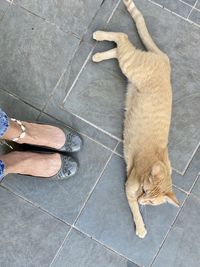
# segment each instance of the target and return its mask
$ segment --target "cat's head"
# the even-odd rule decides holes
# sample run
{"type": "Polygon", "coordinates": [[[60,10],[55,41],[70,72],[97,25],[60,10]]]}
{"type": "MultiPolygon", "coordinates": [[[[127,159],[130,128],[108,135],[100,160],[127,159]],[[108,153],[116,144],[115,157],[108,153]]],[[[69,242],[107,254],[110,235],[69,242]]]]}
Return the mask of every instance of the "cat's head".
{"type": "Polygon", "coordinates": [[[170,166],[160,161],[157,161],[152,167],[150,171],[146,176],[144,179],[143,187],[142,190],[143,192],[138,199],[138,202],[142,205],[159,205],[167,202],[176,206],[179,207],[179,203],[175,195],[172,190],[171,168],[170,166]]]}

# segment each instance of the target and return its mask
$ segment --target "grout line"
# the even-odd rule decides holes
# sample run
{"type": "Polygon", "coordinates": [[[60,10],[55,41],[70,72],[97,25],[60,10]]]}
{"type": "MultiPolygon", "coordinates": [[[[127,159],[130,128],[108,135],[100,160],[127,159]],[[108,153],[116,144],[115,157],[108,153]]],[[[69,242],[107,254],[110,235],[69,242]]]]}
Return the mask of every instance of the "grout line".
{"type": "Polygon", "coordinates": [[[194,5],[190,11],[187,17],[187,21],[188,20],[193,10],[196,5],[198,0],[196,0],[195,4],[194,5]]]}
{"type": "Polygon", "coordinates": [[[178,174],[182,176],[185,175],[180,171],[178,170],[173,167],[172,166],[172,170],[176,172],[178,174]]]}
{"type": "MultiPolygon", "coordinates": [[[[159,249],[153,259],[149,267],[151,267],[155,261],[163,246],[169,234],[169,233],[174,225],[184,205],[188,198],[191,193],[191,192],[199,177],[199,175],[198,175],[192,185],[189,191],[184,193],[187,193],[186,197],[182,204],[180,209],[175,218],[171,226],[167,232],[159,248],[159,249]]],[[[195,194],[194,196],[198,198],[195,194]]],[[[178,189],[180,189],[179,187],[178,189]]]]}
{"type": "Polygon", "coordinates": [[[61,31],[66,34],[70,34],[73,35],[73,36],[81,41],[81,40],[80,36],[79,36],[75,33],[69,30],[69,31],[64,30],[64,29],[55,23],[50,21],[44,17],[40,16],[42,15],[37,14],[30,10],[17,3],[15,3],[14,4],[14,0],[13,1],[13,2],[10,3],[14,6],[17,6],[21,8],[23,10],[34,16],[35,16],[45,22],[51,25],[52,26],[56,27],[59,31],[61,31]]]}
{"type": "MultiPolygon", "coordinates": [[[[64,99],[62,103],[62,107],[63,106],[71,92],[82,72],[89,60],[97,44],[97,41],[91,50],[88,56],[82,66],[76,77],[73,82],[71,86],[64,99]]],[[[107,21],[106,22],[107,25],[114,14],[117,8],[121,1],[121,0],[118,1],[118,2],[111,13],[111,14],[107,21]]],[[[103,2],[102,3],[103,5],[103,2]]]]}
{"type": "Polygon", "coordinates": [[[116,145],[113,151],[115,153],[117,148],[120,143],[120,140],[116,145]]]}
{"type": "MultiPolygon", "coordinates": [[[[50,100],[54,94],[54,93],[59,85],[61,81],[67,70],[67,68],[65,68],[60,77],[56,83],[55,87],[53,89],[49,95],[48,96],[47,100],[42,109],[40,113],[43,112],[44,112],[44,111],[49,103],[50,100]]],[[[76,51],[75,52],[76,54],[76,51]]],[[[69,63],[70,65],[70,62],[69,63]]]]}
{"type": "Polygon", "coordinates": [[[198,2],[198,0],[196,0],[195,4],[194,4],[193,8],[195,8],[198,2]]]}
{"type": "MultiPolygon", "coordinates": [[[[199,201],[200,201],[200,197],[196,194],[192,192],[191,191],[190,196],[191,196],[195,198],[199,201]]],[[[192,190],[194,186],[198,180],[200,176],[199,175],[196,179],[196,180],[192,188],[192,190]]]]}
{"type": "MultiPolygon", "coordinates": [[[[116,153],[116,149],[117,147],[116,147],[113,149],[110,148],[98,141],[93,139],[93,138],[90,137],[83,133],[79,132],[78,133],[92,141],[98,145],[99,145],[113,153],[116,154],[116,155],[121,157],[122,158],[124,157],[117,152],[116,153]]],[[[118,144],[121,142],[117,142],[117,145],[118,147],[118,144]]]]}
{"type": "MultiPolygon", "coordinates": [[[[13,97],[29,106],[33,108],[39,112],[38,116],[36,118],[36,122],[42,114],[44,114],[58,121],[63,124],[72,129],[91,140],[96,143],[113,152],[122,158],[124,158],[122,155],[98,141],[89,136],[82,132],[78,131],[75,129],[74,129],[65,123],[61,120],[57,119],[57,118],[34,106],[22,99],[16,95],[12,94],[8,91],[6,90],[0,89],[2,92],[4,91],[12,97],[13,97]]],[[[119,142],[123,142],[123,140],[113,135],[99,127],[92,123],[77,115],[76,114],[69,111],[66,112],[68,112],[79,119],[88,124],[94,128],[102,132],[113,139],[119,142]]],[[[188,167],[200,145],[200,143],[199,143],[193,153],[190,160],[183,171],[184,172],[182,172],[178,170],[173,167],[172,169],[178,174],[183,176],[185,173],[188,167]]],[[[61,109],[65,111],[66,110],[62,107],[60,107],[61,109]]]]}
{"type": "Polygon", "coordinates": [[[61,245],[58,250],[54,256],[54,257],[51,262],[49,266],[50,267],[51,267],[54,262],[62,250],[65,242],[67,238],[71,232],[72,231],[72,227],[71,227],[64,239],[62,243],[61,244],[61,245]]]}
{"type": "Polygon", "coordinates": [[[191,187],[190,186],[189,195],[191,193],[199,177],[200,173],[200,172],[199,172],[191,187]]]}
{"type": "MultiPolygon", "coordinates": [[[[189,19],[182,16],[176,13],[161,5],[157,3],[152,0],[146,0],[149,2],[165,10],[178,17],[187,22],[188,22],[193,25],[199,28],[200,26],[200,25],[194,22],[189,19]]],[[[195,8],[196,7],[192,7],[191,11],[190,12],[195,8]]],[[[197,1],[195,4],[196,6],[197,1]]]]}
{"type": "Polygon", "coordinates": [[[180,191],[186,194],[187,195],[190,193],[186,191],[178,186],[174,184],[173,183],[173,187],[174,187],[180,191]]]}
{"type": "Polygon", "coordinates": [[[189,4],[183,0],[177,0],[180,2],[190,7],[193,7],[193,5],[189,4]]]}
{"type": "Polygon", "coordinates": [[[189,194],[187,194],[186,197],[183,202],[180,208],[173,221],[164,238],[163,241],[162,241],[160,246],[151,263],[149,266],[149,267],[153,267],[152,266],[154,263],[164,244],[168,236],[176,221],[180,213],[181,212],[184,205],[189,196],[189,194]]]}
{"type": "Polygon", "coordinates": [[[163,6],[162,5],[157,3],[152,0],[146,0],[149,2],[159,7],[163,8],[163,6]]]}
{"type": "MultiPolygon", "coordinates": [[[[122,142],[122,139],[119,138],[110,133],[103,129],[90,122],[82,117],[68,110],[67,109],[67,113],[68,112],[76,117],[81,120],[93,127],[107,135],[118,141],[122,142]]],[[[60,106],[61,109],[65,111],[66,111],[62,106],[60,106]]]]}
{"type": "MultiPolygon", "coordinates": [[[[43,114],[48,116],[53,119],[54,119],[64,125],[65,125],[69,128],[75,131],[85,137],[97,144],[114,153],[119,156],[123,158],[123,156],[119,154],[119,153],[115,151],[115,146],[114,149],[112,149],[103,144],[99,141],[96,140],[84,133],[73,128],[62,121],[51,115],[47,113],[43,112],[41,112],[38,117],[36,121],[38,121],[40,116],[43,114]]],[[[118,141],[117,144],[117,145],[122,141],[119,141],[113,138],[111,139],[113,139],[116,141],[118,141]]]]}
{"type": "Polygon", "coordinates": [[[111,13],[111,14],[107,20],[106,23],[107,25],[109,23],[113,16],[121,1],[122,0],[119,0],[111,13]]]}
{"type": "Polygon", "coordinates": [[[39,209],[40,211],[57,220],[65,224],[70,227],[71,227],[71,225],[65,221],[64,221],[61,219],[55,216],[54,214],[47,210],[43,208],[37,203],[35,203],[31,201],[25,197],[23,196],[19,193],[19,194],[4,184],[1,183],[0,186],[1,187],[3,188],[12,194],[19,198],[28,203],[35,208],[39,209]]]}
{"type": "Polygon", "coordinates": [[[186,166],[183,171],[182,174],[183,175],[184,175],[189,167],[190,164],[194,158],[197,151],[200,147],[200,142],[199,142],[192,154],[187,164],[186,165],[186,166]]]}
{"type": "MultiPolygon", "coordinates": [[[[185,199],[182,204],[180,209],[175,218],[171,226],[167,232],[159,248],[159,249],[153,259],[150,265],[150,267],[152,266],[161,250],[169,234],[169,233],[174,225],[184,205],[192,191],[192,190],[194,187],[199,177],[199,174],[198,174],[189,191],[184,193],[186,193],[187,194],[185,199]]],[[[196,196],[198,198],[195,194],[194,196],[196,196]]],[[[180,189],[179,187],[178,189],[180,189]]],[[[183,190],[182,191],[184,192],[183,190]]]]}
{"type": "Polygon", "coordinates": [[[194,7],[194,10],[199,11],[200,11],[200,8],[194,7]]]}
{"type": "Polygon", "coordinates": [[[11,97],[12,97],[21,102],[22,102],[28,106],[34,109],[39,112],[43,111],[39,108],[35,106],[23,99],[19,96],[15,94],[12,92],[12,93],[6,89],[1,89],[0,87],[0,91],[2,91],[2,93],[6,93],[7,94],[11,97]]]}
{"type": "Polygon", "coordinates": [[[74,222],[72,226],[74,226],[79,218],[87,203],[96,187],[100,180],[104,172],[110,161],[113,156],[114,152],[119,144],[119,142],[118,142],[115,147],[113,152],[110,155],[101,172],[95,183],[93,187],[88,195],[88,196],[85,201],[76,218],[75,218],[74,222]]]}
{"type": "MultiPolygon", "coordinates": [[[[112,157],[113,155],[113,153],[111,153],[101,172],[92,188],[89,193],[84,203],[83,204],[81,209],[80,210],[73,223],[72,226],[74,226],[82,213],[86,206],[86,205],[88,202],[94,191],[102,176],[112,157]]],[[[118,143],[116,146],[117,148],[118,143]]]]}
{"type": "Polygon", "coordinates": [[[6,13],[9,9],[12,4],[13,3],[6,0],[9,4],[10,3],[7,8],[3,11],[3,15],[1,16],[0,23],[2,22],[6,14],[6,13]]]}
{"type": "Polygon", "coordinates": [[[137,265],[137,267],[140,267],[140,265],[135,262],[134,263],[131,259],[115,250],[107,245],[103,243],[99,240],[85,232],[75,226],[72,226],[72,228],[88,237],[89,238],[93,240],[97,243],[104,247],[105,248],[125,259],[131,262],[132,263],[137,265]]]}
{"type": "MultiPolygon", "coordinates": [[[[199,28],[200,28],[200,24],[198,24],[189,19],[187,21],[191,24],[199,28]]],[[[197,9],[192,9],[195,10],[197,9]]],[[[200,10],[199,9],[199,11],[200,11],[200,10]]]]}
{"type": "Polygon", "coordinates": [[[72,84],[64,99],[62,103],[62,107],[63,106],[71,92],[77,81],[82,72],[86,65],[89,60],[89,59],[91,56],[95,48],[95,45],[91,50],[86,59],[77,75],[72,84]]]}
{"type": "Polygon", "coordinates": [[[113,153],[123,159],[125,158],[120,154],[118,152],[114,151],[113,153]]]}
{"type": "MultiPolygon", "coordinates": [[[[84,136],[88,138],[96,143],[113,152],[113,150],[103,144],[102,143],[83,133],[74,129],[65,123],[61,120],[60,120],[53,116],[47,113],[41,109],[40,109],[25,101],[25,100],[14,94],[9,92],[9,91],[2,89],[0,89],[0,92],[1,90],[3,94],[4,92],[10,96],[22,102],[28,106],[29,106],[39,112],[39,113],[35,120],[37,121],[42,114],[46,115],[49,117],[54,119],[58,121],[62,124],[63,124],[79,133],[84,136]]],[[[86,120],[85,120],[81,117],[68,111],[69,113],[83,121],[91,126],[96,129],[102,132],[113,139],[119,142],[121,142],[123,141],[119,138],[107,132],[95,125],[86,120]]],[[[122,155],[121,155],[116,152],[114,153],[122,157],[122,155]]]]}

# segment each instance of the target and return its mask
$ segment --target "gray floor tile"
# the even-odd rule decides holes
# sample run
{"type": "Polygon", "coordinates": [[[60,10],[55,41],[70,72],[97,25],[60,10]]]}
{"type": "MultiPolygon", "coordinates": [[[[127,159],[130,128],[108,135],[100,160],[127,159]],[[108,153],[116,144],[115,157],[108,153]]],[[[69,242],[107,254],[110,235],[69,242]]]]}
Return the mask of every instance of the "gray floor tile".
{"type": "Polygon", "coordinates": [[[189,18],[190,20],[200,25],[200,11],[198,11],[194,9],[193,10],[190,15],[189,18]]]}
{"type": "Polygon", "coordinates": [[[188,17],[190,10],[191,12],[191,7],[183,3],[178,0],[155,0],[153,1],[163,6],[171,11],[175,12],[175,13],[184,17],[187,18],[187,15],[188,17]]]}
{"type": "Polygon", "coordinates": [[[1,49],[0,56],[0,66],[1,70],[0,75],[0,83],[2,88],[14,93],[35,106],[41,109],[58,81],[65,68],[69,63],[75,52],[79,44],[79,40],[71,34],[64,33],[56,27],[33,15],[17,6],[12,6],[5,15],[0,25],[0,45],[1,49]]]}
{"type": "Polygon", "coordinates": [[[111,69],[102,68],[100,65],[90,62],[85,69],[72,92],[65,103],[65,109],[78,115],[88,120],[93,123],[99,127],[116,136],[122,138],[121,134],[122,130],[123,114],[124,109],[123,105],[124,99],[124,94],[123,90],[126,86],[125,80],[118,78],[111,69]]]}
{"type": "MultiPolygon", "coordinates": [[[[139,265],[146,266],[151,262],[175,217],[179,210],[176,208],[168,204],[162,205],[158,207],[146,207],[143,210],[143,215],[148,231],[147,237],[144,239],[137,238],[134,231],[134,226],[132,216],[128,206],[124,190],[124,164],[122,159],[116,156],[114,156],[107,167],[101,179],[87,204],[76,225],[80,229],[99,240],[121,254],[126,256],[131,260],[139,265]]],[[[181,203],[185,198],[185,194],[175,189],[176,194],[181,203]]]]}
{"type": "Polygon", "coordinates": [[[199,225],[200,217],[199,209],[200,205],[200,200],[193,196],[190,196],[186,202],[174,225],[167,238],[153,266],[154,267],[170,267],[174,266],[189,267],[187,266],[194,267],[198,267],[200,260],[199,245],[200,239],[199,235],[200,227],[199,225]]]}
{"type": "MultiPolygon", "coordinates": [[[[126,80],[122,75],[119,69],[117,61],[111,61],[103,62],[100,64],[93,63],[90,58],[88,63],[79,78],[71,93],[66,100],[64,105],[65,109],[74,113],[93,123],[97,126],[114,135],[122,139],[122,132],[124,104],[124,96],[126,89],[126,80]],[[86,105],[89,100],[90,106],[86,105]]],[[[132,29],[134,29],[132,19],[121,9],[123,5],[121,4],[117,10],[106,28],[115,31],[121,27],[121,31],[131,32],[130,37],[133,41],[136,34],[132,29]],[[130,25],[132,30],[128,31],[129,25],[130,25]],[[120,16],[120,24],[118,19],[120,16]]],[[[112,44],[107,44],[99,43],[94,51],[103,51],[112,47],[112,44]]],[[[136,37],[136,44],[141,47],[141,44],[138,37],[136,37]]]]}
{"type": "MultiPolygon", "coordinates": [[[[49,100],[45,109],[45,113],[49,114],[76,129],[80,132],[84,134],[110,148],[110,149],[114,149],[117,144],[117,140],[110,137],[106,134],[93,127],[77,117],[62,108],[62,103],[66,94],[69,90],[73,83],[73,82],[90,52],[93,46],[85,42],[82,42],[79,47],[74,57],[71,62],[68,66],[66,71],[57,87],[55,92],[52,98],[49,100]]],[[[89,102],[88,105],[89,107],[89,102]]]]}
{"type": "Polygon", "coordinates": [[[10,3],[4,0],[0,0],[0,22],[2,18],[3,18],[4,14],[8,8],[10,4],[10,3]]]}
{"type": "Polygon", "coordinates": [[[200,200],[200,179],[199,177],[195,184],[192,190],[192,193],[195,194],[200,200]]]}
{"type": "Polygon", "coordinates": [[[120,142],[117,147],[116,150],[116,152],[122,156],[123,156],[123,144],[124,143],[120,142]]]}
{"type": "Polygon", "coordinates": [[[54,23],[66,32],[72,32],[76,34],[81,38],[96,14],[96,13],[101,6],[103,0],[86,0],[76,1],[76,5],[73,0],[63,1],[45,0],[41,1],[37,0],[33,1],[27,0],[14,0],[14,2],[19,4],[25,8],[47,20],[54,23]]]}
{"type": "MultiPolygon", "coordinates": [[[[71,224],[73,223],[81,208],[99,176],[105,165],[109,157],[111,152],[101,146],[86,138],[84,138],[84,143],[82,151],[73,155],[79,163],[79,170],[77,175],[66,181],[49,181],[46,179],[42,179],[25,176],[11,175],[7,176],[3,182],[3,185],[18,194],[35,203],[56,216],[57,217],[71,224]]],[[[42,121],[51,122],[47,118],[42,121]]]]}
{"type": "Polygon", "coordinates": [[[194,6],[194,5],[196,1],[197,0],[184,0],[182,1],[192,6],[194,6]]]}
{"type": "Polygon", "coordinates": [[[174,184],[178,186],[186,191],[189,191],[191,188],[195,180],[200,172],[200,164],[199,166],[200,158],[200,147],[195,154],[186,171],[184,175],[183,176],[174,172],[173,174],[173,178],[174,184]]]}
{"type": "Polygon", "coordinates": [[[69,229],[68,226],[43,212],[21,199],[1,187],[0,188],[0,226],[1,224],[0,239],[1,246],[0,253],[0,266],[13,267],[13,266],[18,267],[36,266],[45,267],[49,266],[49,265],[64,239],[69,229]]]}
{"type": "Polygon", "coordinates": [[[58,107],[56,103],[52,99],[49,106],[50,108],[45,111],[46,112],[50,115],[75,129],[79,132],[98,142],[111,149],[115,148],[117,144],[117,140],[109,136],[103,132],[97,129],[84,121],[80,119],[76,116],[70,113],[69,112],[58,107]]]}
{"type": "Polygon", "coordinates": [[[81,233],[75,230],[72,230],[68,237],[60,254],[56,259],[52,265],[52,267],[104,267],[102,266],[111,267],[138,267],[134,263],[130,262],[111,251],[107,249],[93,240],[87,237],[81,233]]]}
{"type": "MultiPolygon", "coordinates": [[[[152,4],[147,1],[136,1],[145,16],[149,30],[160,47],[169,54],[172,64],[172,81],[174,92],[172,127],[170,134],[170,157],[174,168],[182,172],[190,159],[199,141],[198,121],[200,112],[198,103],[199,93],[199,62],[196,58],[196,53],[200,39],[199,31],[196,27],[167,12],[152,4]],[[168,43],[172,36],[176,36],[174,43],[168,43]],[[187,140],[190,140],[189,145],[187,140]]],[[[120,72],[115,60],[95,64],[89,61],[67,99],[64,106],[66,110],[76,114],[89,121],[108,132],[120,138],[122,137],[123,114],[125,87],[125,81],[120,72]]],[[[137,47],[141,47],[135,28],[130,17],[121,4],[115,13],[108,26],[108,29],[130,33],[130,39],[133,40],[137,47]],[[120,24],[118,19],[120,16],[120,24]]],[[[95,50],[103,51],[104,44],[95,50]]]]}
{"type": "MultiPolygon", "coordinates": [[[[117,3],[117,0],[110,0],[104,2],[101,7],[88,29],[86,34],[84,35],[83,40],[79,46],[77,50],[75,55],[71,61],[71,64],[68,65],[65,74],[60,81],[54,94],[50,101],[47,103],[47,107],[45,108],[45,112],[51,115],[64,122],[69,124],[73,127],[77,128],[78,130],[99,142],[112,149],[114,149],[117,143],[113,138],[111,138],[106,134],[100,131],[88,124],[84,122],[64,109],[63,110],[62,104],[65,97],[72,85],[78,74],[83,67],[83,65],[94,46],[96,42],[91,38],[93,31],[99,29],[99,27],[104,28],[105,24],[117,3]]],[[[89,103],[86,104],[89,106],[89,103]]]]}
{"type": "Polygon", "coordinates": [[[35,121],[39,114],[39,111],[26,104],[15,97],[11,95],[3,90],[0,89],[0,108],[1,108],[6,112],[9,117],[13,117],[20,120],[35,121]]]}
{"type": "Polygon", "coordinates": [[[198,9],[200,9],[200,0],[198,0],[196,6],[194,6],[198,9]]]}

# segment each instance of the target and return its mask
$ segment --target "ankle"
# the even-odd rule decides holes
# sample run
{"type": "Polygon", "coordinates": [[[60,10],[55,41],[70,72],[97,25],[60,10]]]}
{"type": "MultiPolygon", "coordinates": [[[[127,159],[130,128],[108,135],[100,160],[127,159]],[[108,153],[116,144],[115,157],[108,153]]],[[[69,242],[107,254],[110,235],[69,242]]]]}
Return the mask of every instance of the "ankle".
{"type": "Polygon", "coordinates": [[[11,120],[9,122],[9,126],[6,132],[2,138],[8,140],[12,140],[14,138],[18,137],[21,133],[21,127],[15,122],[11,120]]]}
{"type": "Polygon", "coordinates": [[[5,174],[18,173],[21,168],[21,153],[16,151],[15,153],[15,151],[10,153],[3,155],[2,154],[0,159],[3,161],[3,162],[5,166],[5,174]]]}
{"type": "Polygon", "coordinates": [[[17,142],[17,143],[22,144],[26,143],[33,144],[37,142],[37,138],[31,133],[33,132],[32,129],[33,128],[31,123],[25,122],[23,121],[22,123],[25,128],[25,130],[26,134],[24,138],[20,138],[17,142]]]}

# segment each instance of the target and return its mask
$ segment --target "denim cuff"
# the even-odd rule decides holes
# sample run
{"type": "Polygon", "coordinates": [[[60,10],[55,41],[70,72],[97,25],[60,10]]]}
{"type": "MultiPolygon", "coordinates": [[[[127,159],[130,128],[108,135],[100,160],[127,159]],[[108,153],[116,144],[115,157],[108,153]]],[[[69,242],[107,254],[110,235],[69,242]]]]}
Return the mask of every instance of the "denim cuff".
{"type": "Polygon", "coordinates": [[[0,162],[0,182],[3,180],[4,176],[5,169],[5,165],[1,159],[0,162]]]}
{"type": "Polygon", "coordinates": [[[7,115],[0,107],[0,138],[4,135],[7,130],[9,126],[9,120],[7,115]]]}

